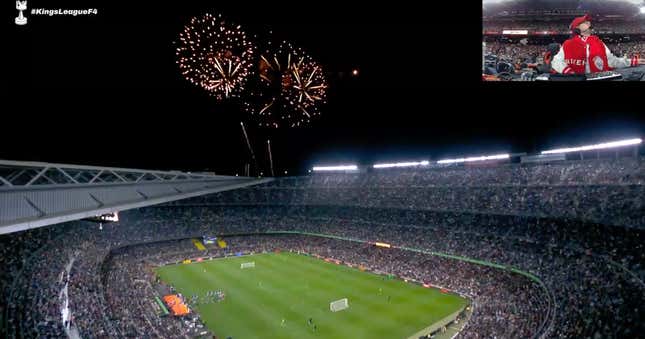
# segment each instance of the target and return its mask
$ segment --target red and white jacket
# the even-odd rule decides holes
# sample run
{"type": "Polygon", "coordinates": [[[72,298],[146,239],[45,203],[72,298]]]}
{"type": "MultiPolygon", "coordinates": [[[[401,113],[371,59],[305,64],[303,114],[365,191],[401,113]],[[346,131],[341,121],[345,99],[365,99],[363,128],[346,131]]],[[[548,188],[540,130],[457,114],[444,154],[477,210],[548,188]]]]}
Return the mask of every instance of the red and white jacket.
{"type": "Polygon", "coordinates": [[[553,58],[552,63],[552,67],[556,72],[566,74],[577,74],[592,73],[611,70],[615,68],[631,67],[638,65],[639,61],[637,56],[630,58],[619,58],[613,55],[604,43],[595,35],[585,37],[578,35],[565,41],[559,51],[553,58]]]}

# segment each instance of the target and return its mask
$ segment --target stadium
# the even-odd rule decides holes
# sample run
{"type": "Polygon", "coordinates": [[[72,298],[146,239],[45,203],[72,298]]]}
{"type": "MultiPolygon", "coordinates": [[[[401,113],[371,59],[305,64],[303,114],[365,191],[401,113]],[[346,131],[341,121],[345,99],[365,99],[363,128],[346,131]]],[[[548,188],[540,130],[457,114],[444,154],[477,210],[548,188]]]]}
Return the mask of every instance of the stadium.
{"type": "MultiPolygon", "coordinates": [[[[406,164],[377,164],[369,168],[314,168],[314,175],[268,179],[202,177],[117,185],[62,184],[43,183],[42,192],[28,190],[42,181],[33,180],[41,171],[29,164],[3,164],[3,181],[19,191],[12,193],[2,192],[3,229],[30,228],[40,220],[58,220],[84,204],[122,204],[133,190],[150,201],[164,197],[173,201],[106,215],[98,220],[71,221],[2,236],[3,327],[8,338],[74,335],[82,337],[178,337],[182,336],[257,337],[410,337],[455,335],[466,338],[491,337],[568,337],[619,338],[636,337],[643,329],[643,235],[644,159],[638,152],[640,140],[631,140],[620,149],[582,151],[532,156],[508,156],[406,164]],[[616,156],[576,160],[603,151],[616,156]],[[194,197],[176,200],[178,192],[194,192],[194,197]],[[206,291],[220,291],[218,301],[208,299],[206,291]],[[180,305],[160,302],[170,296],[178,297],[180,305]],[[18,179],[32,172],[31,186],[18,179]],[[345,299],[340,311],[334,310],[334,301],[345,299]],[[212,194],[199,194],[208,189],[222,190],[212,194]]],[[[41,165],[68,174],[84,170],[56,164],[41,165]]],[[[126,177],[134,171],[104,168],[103,172],[126,177]]]]}
{"type": "MultiPolygon", "coordinates": [[[[296,2],[290,3],[229,1],[197,3],[83,3],[83,7],[61,0],[44,3],[16,1],[12,19],[10,93],[0,127],[0,338],[120,338],[271,339],[640,338],[645,331],[645,162],[643,105],[638,83],[607,83],[603,86],[521,86],[516,83],[484,83],[473,68],[480,31],[468,28],[474,41],[466,40],[461,23],[481,24],[479,3],[448,1],[455,9],[422,3],[296,2]],[[466,18],[466,7],[472,7],[473,19],[466,18]]],[[[642,18],[635,1],[581,1],[549,15],[533,6],[561,1],[511,1],[484,1],[484,37],[493,78],[522,79],[522,73],[503,72],[502,62],[536,63],[544,46],[565,41],[570,23],[593,3],[593,27],[604,42],[615,36],[628,55],[640,53],[642,18]]],[[[615,68],[612,72],[639,71],[636,67],[615,68]]]]}
{"type": "MultiPolygon", "coordinates": [[[[514,0],[508,1],[484,0],[482,13],[483,17],[483,63],[485,80],[503,80],[508,81],[533,80],[540,74],[563,73],[559,69],[554,70],[551,63],[565,40],[570,39],[572,35],[570,24],[574,18],[583,16],[588,14],[591,19],[593,34],[601,39],[614,56],[619,58],[645,55],[645,5],[642,1],[604,0],[581,0],[563,1],[551,0],[529,1],[514,0]]],[[[622,77],[612,79],[642,81],[642,66],[622,69],[617,67],[615,71],[621,73],[622,77]]],[[[592,80],[606,80],[606,75],[600,79],[588,76],[592,80]]]]}

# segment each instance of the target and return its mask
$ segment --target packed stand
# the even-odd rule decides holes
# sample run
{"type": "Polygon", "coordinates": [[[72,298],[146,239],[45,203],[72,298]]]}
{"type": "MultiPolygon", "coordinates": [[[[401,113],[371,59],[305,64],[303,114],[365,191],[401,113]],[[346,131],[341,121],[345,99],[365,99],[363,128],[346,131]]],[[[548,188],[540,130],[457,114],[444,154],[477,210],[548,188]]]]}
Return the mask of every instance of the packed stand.
{"type": "MultiPolygon", "coordinates": [[[[569,20],[558,22],[524,22],[520,21],[506,22],[498,22],[492,21],[484,22],[483,27],[483,32],[496,32],[501,34],[503,30],[528,30],[529,33],[536,32],[548,32],[551,34],[571,34],[569,27],[571,21],[569,20]]],[[[592,21],[593,27],[595,34],[619,34],[623,33],[632,34],[641,34],[645,33],[645,20],[636,20],[638,21],[614,22],[592,21]]]]}
{"type": "Polygon", "coordinates": [[[203,202],[221,204],[322,205],[349,206],[419,210],[452,211],[491,214],[515,215],[548,218],[570,218],[591,222],[638,227],[645,226],[645,216],[642,212],[645,206],[645,169],[642,158],[622,158],[614,161],[602,160],[576,161],[557,164],[531,165],[510,164],[493,167],[471,168],[458,167],[418,169],[386,170],[362,174],[319,174],[307,177],[287,178],[248,188],[180,201],[175,204],[203,202]]]}
{"type": "MultiPolygon", "coordinates": [[[[544,282],[544,288],[518,274],[440,257],[365,247],[355,248],[356,244],[307,237],[284,246],[355,261],[468,294],[477,307],[462,337],[529,337],[546,332],[551,337],[627,338],[645,332],[642,318],[645,295],[643,188],[645,179],[641,158],[623,158],[615,160],[593,160],[542,165],[508,165],[480,168],[455,167],[377,171],[361,174],[333,174],[281,179],[259,186],[188,199],[162,206],[122,212],[119,223],[105,224],[102,229],[93,223],[78,221],[0,236],[0,255],[4,337],[60,337],[76,330],[83,337],[183,337],[195,332],[191,326],[155,317],[156,308],[150,300],[155,293],[151,268],[164,262],[176,260],[195,251],[184,238],[208,235],[278,231],[303,231],[369,241],[383,241],[398,246],[473,258],[514,267],[534,275],[544,282]],[[61,292],[67,291],[72,319],[71,328],[62,323],[61,292]],[[173,246],[162,255],[154,253],[158,246],[173,246]]],[[[236,239],[237,246],[267,251],[279,244],[251,237],[236,239]]]]}

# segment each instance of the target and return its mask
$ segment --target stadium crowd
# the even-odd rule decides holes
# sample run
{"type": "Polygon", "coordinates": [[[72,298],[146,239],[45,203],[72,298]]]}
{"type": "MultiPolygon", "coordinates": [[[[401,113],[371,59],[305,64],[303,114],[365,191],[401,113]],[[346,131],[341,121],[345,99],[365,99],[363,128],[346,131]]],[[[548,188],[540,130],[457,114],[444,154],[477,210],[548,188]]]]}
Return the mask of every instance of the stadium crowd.
{"type": "MultiPolygon", "coordinates": [[[[423,282],[443,282],[442,287],[458,290],[469,296],[477,296],[477,305],[474,310],[477,323],[473,323],[470,331],[478,335],[501,334],[505,336],[518,337],[531,335],[544,319],[547,304],[540,289],[530,280],[518,275],[509,273],[500,273],[497,269],[396,249],[385,251],[369,245],[329,238],[295,235],[254,236],[232,237],[225,238],[231,246],[225,250],[211,247],[206,251],[198,251],[190,241],[163,242],[147,245],[143,252],[138,246],[129,249],[124,258],[123,252],[118,259],[120,269],[107,271],[110,277],[120,281],[114,286],[129,286],[134,281],[138,281],[144,268],[140,266],[145,262],[154,263],[158,265],[169,262],[178,262],[187,257],[227,256],[239,252],[249,253],[271,252],[275,250],[291,250],[343,261],[344,262],[363,266],[370,270],[391,273],[398,276],[423,282]],[[534,308],[517,307],[524,304],[533,304],[534,308]],[[514,325],[503,324],[511,318],[514,325]],[[494,288],[505,285],[504,289],[494,288]]],[[[128,299],[147,300],[152,298],[139,288],[121,294],[125,298],[110,306],[117,306],[128,299]]],[[[131,321],[131,328],[145,328],[146,323],[131,321]]],[[[124,314],[119,318],[132,319],[128,314],[124,314]]],[[[155,314],[148,311],[149,318],[155,318],[155,314]]],[[[138,312],[145,313],[145,309],[141,308],[138,312]]]]}
{"type": "MultiPolygon", "coordinates": [[[[549,32],[552,34],[571,34],[569,27],[571,20],[551,22],[530,22],[514,21],[510,22],[490,21],[483,22],[483,32],[495,32],[500,33],[504,30],[527,30],[530,32],[549,32]]],[[[596,34],[640,34],[645,33],[645,21],[641,20],[635,21],[613,22],[601,22],[597,21],[593,22],[593,28],[596,34]]]]}
{"type": "Polygon", "coordinates": [[[101,278],[104,282],[107,305],[112,311],[112,317],[118,320],[118,333],[130,337],[144,337],[151,332],[160,338],[173,338],[183,333],[198,335],[207,331],[197,316],[191,315],[188,328],[183,322],[164,315],[160,306],[155,302],[155,298],[170,294],[169,289],[160,288],[153,270],[156,266],[180,261],[191,255],[207,255],[209,252],[198,252],[190,240],[168,240],[163,241],[129,245],[112,250],[102,265],[101,278]]]}
{"type": "Polygon", "coordinates": [[[645,225],[645,217],[642,213],[645,177],[641,158],[622,158],[615,161],[591,160],[542,165],[527,165],[511,164],[494,167],[451,167],[428,170],[408,169],[376,171],[364,174],[344,174],[322,175],[281,180],[265,185],[193,199],[189,202],[207,201],[222,204],[238,204],[242,203],[284,205],[329,205],[450,211],[543,217],[574,218],[592,222],[599,222],[636,227],[645,225]]]}
{"type": "Polygon", "coordinates": [[[3,323],[4,337],[59,337],[76,330],[83,337],[167,337],[194,336],[199,322],[160,317],[153,297],[159,294],[151,267],[197,254],[219,256],[228,254],[222,249],[210,248],[206,253],[197,250],[187,238],[211,235],[276,231],[295,231],[331,235],[366,241],[382,241],[398,246],[473,258],[520,269],[539,278],[544,285],[519,273],[433,255],[396,249],[387,250],[346,241],[310,236],[255,236],[227,238],[228,251],[270,251],[277,248],[305,251],[445,287],[471,297],[475,312],[460,336],[467,338],[532,337],[541,334],[561,338],[633,338],[645,330],[642,319],[645,290],[644,192],[645,176],[642,158],[620,158],[533,165],[507,165],[471,168],[461,167],[389,170],[358,174],[331,174],[279,179],[263,185],[179,201],[162,206],[122,212],[118,223],[105,224],[101,229],[89,222],[78,221],[0,236],[0,251],[3,323]],[[67,285],[72,322],[68,329],[62,324],[63,292],[67,285]]]}
{"type": "Polygon", "coordinates": [[[621,57],[626,57],[624,56],[630,57],[636,55],[643,57],[645,57],[645,42],[628,42],[606,43],[607,46],[614,55],[621,57]]]}

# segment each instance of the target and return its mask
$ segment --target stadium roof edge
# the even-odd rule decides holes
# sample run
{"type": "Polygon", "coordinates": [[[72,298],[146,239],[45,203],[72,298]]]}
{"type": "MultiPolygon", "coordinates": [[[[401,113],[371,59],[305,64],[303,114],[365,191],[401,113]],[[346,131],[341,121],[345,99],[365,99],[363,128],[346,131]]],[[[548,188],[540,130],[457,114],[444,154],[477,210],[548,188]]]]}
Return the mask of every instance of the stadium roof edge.
{"type": "MultiPolygon", "coordinates": [[[[15,167],[26,167],[41,168],[45,167],[70,169],[79,170],[108,170],[120,172],[145,173],[160,173],[173,174],[180,173],[189,174],[197,176],[217,177],[221,175],[213,175],[201,173],[196,173],[176,171],[149,170],[145,169],[122,168],[116,167],[109,167],[85,165],[64,164],[56,163],[25,161],[4,160],[0,158],[0,167],[8,166],[15,167]]],[[[224,178],[228,176],[220,176],[224,178]]]]}
{"type": "MultiPolygon", "coordinates": [[[[5,234],[71,221],[78,220],[94,216],[115,212],[155,205],[177,200],[179,200],[230,190],[241,188],[273,181],[273,178],[264,178],[262,179],[255,179],[204,189],[183,193],[177,191],[173,194],[156,197],[147,197],[139,192],[139,190],[133,190],[141,195],[141,199],[137,201],[124,202],[108,205],[103,205],[97,208],[91,208],[83,210],[69,210],[58,213],[46,214],[35,217],[12,220],[0,220],[0,234],[5,234]]],[[[43,213],[44,208],[40,208],[34,205],[31,199],[23,197],[25,202],[33,208],[43,213]]],[[[0,191],[0,206],[7,206],[6,202],[0,191]]],[[[97,199],[89,192],[81,192],[93,201],[97,199]]]]}
{"type": "Polygon", "coordinates": [[[131,209],[137,208],[269,182],[274,178],[240,177],[189,173],[174,171],[158,171],[34,162],[27,162],[0,160],[0,234],[9,233],[131,209]]]}

